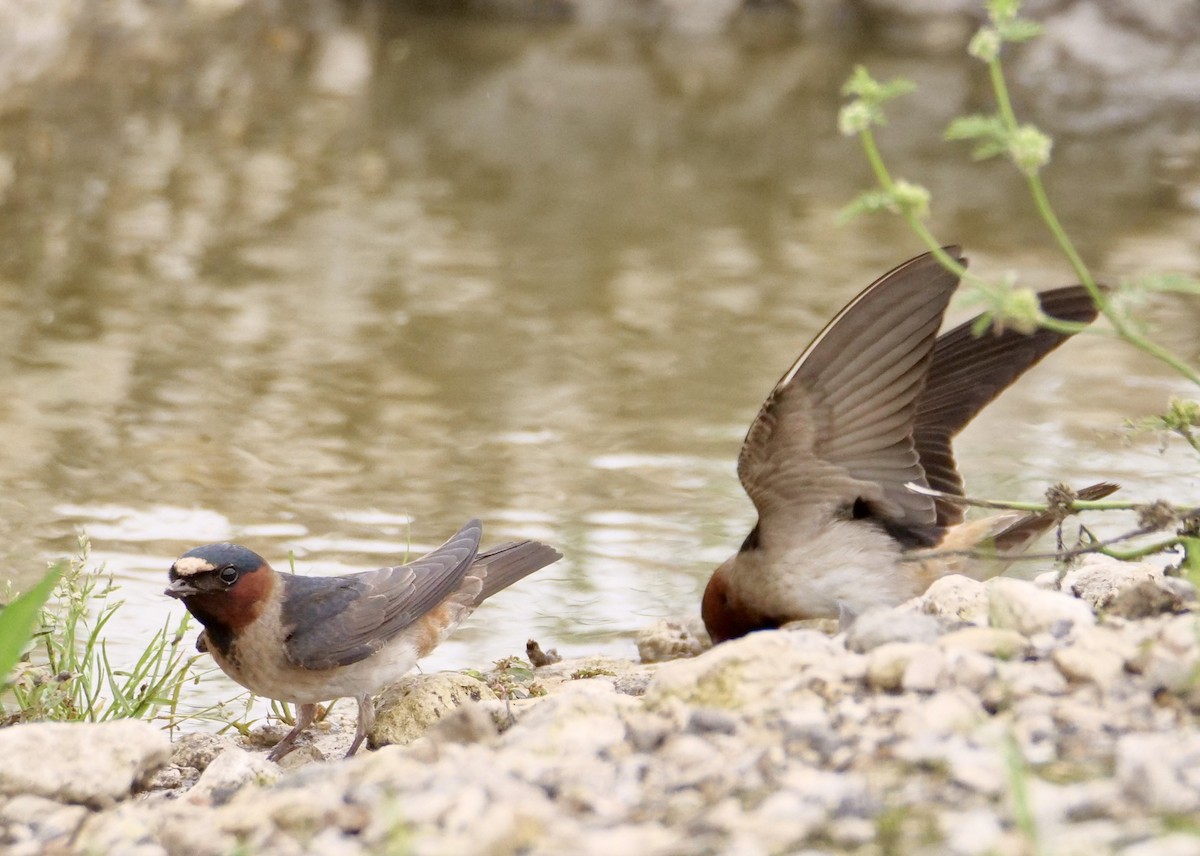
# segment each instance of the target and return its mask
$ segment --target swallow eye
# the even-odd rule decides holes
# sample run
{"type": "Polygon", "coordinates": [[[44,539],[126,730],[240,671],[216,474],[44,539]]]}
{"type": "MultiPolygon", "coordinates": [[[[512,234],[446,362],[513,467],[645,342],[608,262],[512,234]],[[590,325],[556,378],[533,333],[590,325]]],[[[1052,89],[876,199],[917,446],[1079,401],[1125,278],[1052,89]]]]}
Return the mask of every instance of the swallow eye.
{"type": "Polygon", "coordinates": [[[233,567],[225,567],[219,571],[219,578],[225,585],[230,586],[236,582],[239,576],[238,571],[233,567]]]}

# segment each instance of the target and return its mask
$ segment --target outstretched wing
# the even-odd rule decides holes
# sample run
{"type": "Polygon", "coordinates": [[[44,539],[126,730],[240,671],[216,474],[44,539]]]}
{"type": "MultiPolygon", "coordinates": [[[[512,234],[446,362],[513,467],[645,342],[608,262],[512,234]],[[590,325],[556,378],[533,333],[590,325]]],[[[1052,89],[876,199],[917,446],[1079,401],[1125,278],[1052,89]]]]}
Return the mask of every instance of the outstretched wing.
{"type": "MultiPolygon", "coordinates": [[[[924,483],[925,477],[913,439],[913,423],[938,331],[958,278],[940,265],[932,254],[920,255],[886,274],[858,295],[828,325],[777,384],[751,426],[739,457],[738,474],[760,517],[761,537],[768,537],[772,526],[787,527],[829,505],[844,506],[882,520],[892,532],[915,543],[933,542],[937,520],[933,499],[907,491],[906,482],[924,483]]],[[[965,265],[955,246],[945,250],[965,265]]]]}

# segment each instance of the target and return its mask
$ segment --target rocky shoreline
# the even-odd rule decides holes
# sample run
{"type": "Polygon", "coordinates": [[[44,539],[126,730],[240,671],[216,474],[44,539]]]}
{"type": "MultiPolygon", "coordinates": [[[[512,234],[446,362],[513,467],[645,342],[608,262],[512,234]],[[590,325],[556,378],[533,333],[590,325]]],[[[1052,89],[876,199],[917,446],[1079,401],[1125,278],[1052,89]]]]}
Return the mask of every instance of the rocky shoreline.
{"type": "Polygon", "coordinates": [[[1200,631],[1192,586],[1147,565],[1129,566],[1094,557],[1064,575],[1048,573],[1035,580],[946,578],[908,605],[862,615],[847,632],[831,636],[812,626],[761,633],[698,654],[708,642],[693,621],[659,622],[638,639],[643,662],[603,659],[570,660],[535,669],[514,660],[487,674],[448,673],[411,676],[380,698],[375,750],[340,761],[354,728],[350,708],[334,711],[281,767],[264,760],[275,730],[242,742],[226,736],[189,735],[173,745],[157,727],[136,721],[91,725],[35,724],[0,730],[0,850],[15,855],[42,853],[230,854],[488,853],[679,854],[713,853],[1192,854],[1200,851],[1200,631]]]}

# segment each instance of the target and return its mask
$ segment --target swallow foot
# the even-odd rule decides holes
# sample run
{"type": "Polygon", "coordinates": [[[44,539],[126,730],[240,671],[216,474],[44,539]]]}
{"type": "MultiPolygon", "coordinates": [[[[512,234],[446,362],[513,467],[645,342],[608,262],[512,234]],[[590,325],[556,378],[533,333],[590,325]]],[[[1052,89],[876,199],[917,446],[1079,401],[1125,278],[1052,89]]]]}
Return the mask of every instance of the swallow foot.
{"type": "Polygon", "coordinates": [[[268,761],[277,762],[295,748],[295,742],[302,731],[312,723],[316,715],[316,704],[301,704],[298,708],[295,726],[279,741],[267,756],[268,761]]]}
{"type": "Polygon", "coordinates": [[[375,714],[373,700],[370,694],[365,693],[355,696],[358,703],[358,722],[355,736],[344,758],[348,758],[354,755],[363,743],[374,724],[375,714]]]}

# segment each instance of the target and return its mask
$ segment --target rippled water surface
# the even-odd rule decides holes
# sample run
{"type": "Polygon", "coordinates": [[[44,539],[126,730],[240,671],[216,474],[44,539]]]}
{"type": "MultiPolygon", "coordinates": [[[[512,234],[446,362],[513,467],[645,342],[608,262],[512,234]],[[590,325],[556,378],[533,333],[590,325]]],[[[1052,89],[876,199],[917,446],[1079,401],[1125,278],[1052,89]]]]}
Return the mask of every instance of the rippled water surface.
{"type": "MultiPolygon", "coordinates": [[[[904,227],[884,218],[838,227],[835,214],[868,180],[857,145],[836,134],[837,90],[857,60],[885,75],[906,73],[921,85],[882,138],[896,169],[934,189],[936,234],[964,244],[979,270],[1018,270],[1035,285],[1063,284],[1069,273],[1038,230],[1018,177],[937,141],[952,114],[983,108],[981,80],[966,60],[895,55],[872,47],[758,32],[708,40],[635,31],[380,15],[344,22],[242,17],[118,38],[86,33],[56,74],[10,100],[0,118],[0,579],[25,585],[49,560],[70,554],[82,529],[133,605],[110,626],[115,650],[132,650],[179,605],[160,596],[171,559],[198,543],[235,538],[285,569],[292,550],[300,572],[329,573],[374,567],[434,546],[472,515],[485,520],[487,542],[536,536],[560,547],[564,560],[491,600],[425,667],[482,667],[536,639],[567,654],[633,653],[632,634],[656,617],[695,612],[706,574],[742,541],[752,516],[733,469],[741,437],[763,396],[828,316],[877,275],[921,249],[904,227]]],[[[958,455],[971,491],[1034,499],[1049,482],[1119,479],[1131,498],[1156,497],[1168,483],[1200,494],[1194,463],[1177,448],[1122,440],[1122,417],[1152,412],[1183,385],[1152,364],[1102,339],[1072,342],[991,408],[962,438],[958,455]]],[[[1196,213],[1175,209],[1136,167],[1149,154],[1119,140],[1060,139],[1051,182],[1063,216],[1097,269],[1110,276],[1195,262],[1196,213]]],[[[1169,344],[1196,356],[1197,306],[1164,298],[1149,305],[1169,344]]],[[[206,692],[230,693],[216,678],[206,692]]]]}

